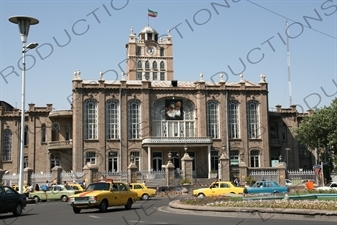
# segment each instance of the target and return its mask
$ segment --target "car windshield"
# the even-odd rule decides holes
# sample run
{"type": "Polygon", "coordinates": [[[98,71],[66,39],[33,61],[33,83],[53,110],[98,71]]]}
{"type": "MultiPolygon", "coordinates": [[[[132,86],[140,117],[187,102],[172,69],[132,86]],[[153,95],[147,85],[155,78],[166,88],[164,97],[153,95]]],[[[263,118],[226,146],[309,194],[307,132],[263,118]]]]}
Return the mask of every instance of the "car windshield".
{"type": "Polygon", "coordinates": [[[72,187],[68,185],[65,185],[64,188],[68,190],[72,190],[72,187]]]}
{"type": "Polygon", "coordinates": [[[106,190],[108,191],[110,187],[110,184],[108,183],[93,183],[95,184],[91,184],[87,187],[86,191],[97,190],[106,190]]]}

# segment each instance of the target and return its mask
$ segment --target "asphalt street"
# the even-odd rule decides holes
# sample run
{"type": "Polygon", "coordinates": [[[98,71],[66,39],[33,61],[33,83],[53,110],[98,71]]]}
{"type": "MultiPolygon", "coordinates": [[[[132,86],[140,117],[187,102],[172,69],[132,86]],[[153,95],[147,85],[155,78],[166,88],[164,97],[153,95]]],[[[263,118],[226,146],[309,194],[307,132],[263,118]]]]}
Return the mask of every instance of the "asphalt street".
{"type": "Polygon", "coordinates": [[[72,225],[79,224],[84,225],[89,224],[93,225],[100,224],[139,225],[165,224],[166,225],[203,225],[207,224],[222,225],[224,224],[229,225],[247,224],[252,225],[256,224],[277,225],[291,224],[306,225],[336,225],[336,221],[331,221],[313,220],[309,217],[306,219],[295,219],[290,217],[280,218],[274,218],[273,216],[255,215],[251,215],[243,213],[221,214],[207,212],[178,210],[168,207],[168,203],[173,200],[184,198],[184,196],[170,197],[157,197],[147,201],[139,201],[134,204],[131,210],[126,210],[122,207],[109,208],[108,212],[99,214],[98,210],[82,210],[80,214],[74,214],[71,207],[65,202],[55,201],[28,205],[24,211],[23,215],[19,217],[14,217],[10,214],[4,214],[0,216],[0,225],[16,225],[20,224],[25,225],[29,224],[40,225],[72,225]]]}

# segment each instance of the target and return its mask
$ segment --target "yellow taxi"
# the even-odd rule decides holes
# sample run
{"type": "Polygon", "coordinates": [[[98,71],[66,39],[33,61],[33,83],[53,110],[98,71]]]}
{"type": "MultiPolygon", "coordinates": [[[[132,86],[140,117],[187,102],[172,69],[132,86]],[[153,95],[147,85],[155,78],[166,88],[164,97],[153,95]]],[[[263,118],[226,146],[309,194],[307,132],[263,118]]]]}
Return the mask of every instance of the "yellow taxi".
{"type": "Polygon", "coordinates": [[[76,190],[82,192],[86,189],[85,188],[82,184],[74,183],[69,184],[67,185],[69,186],[74,190],[76,190]]]}
{"type": "Polygon", "coordinates": [[[235,186],[234,184],[228,181],[222,181],[218,182],[213,182],[208,188],[204,188],[193,190],[193,196],[197,197],[201,197],[218,196],[226,194],[243,194],[244,192],[244,188],[235,186]]]}
{"type": "Polygon", "coordinates": [[[133,203],[138,199],[138,195],[134,192],[130,190],[128,185],[122,182],[98,182],[91,184],[86,188],[84,192],[77,194],[69,196],[68,204],[73,207],[73,212],[76,214],[80,213],[82,209],[93,209],[97,208],[101,212],[106,212],[109,207],[118,206],[123,206],[127,209],[131,209],[133,203]]]}
{"type": "Polygon", "coordinates": [[[129,186],[131,190],[137,193],[138,197],[139,198],[143,200],[147,200],[151,197],[157,196],[156,195],[156,190],[151,188],[146,187],[144,184],[140,183],[130,183],[129,186]]]}

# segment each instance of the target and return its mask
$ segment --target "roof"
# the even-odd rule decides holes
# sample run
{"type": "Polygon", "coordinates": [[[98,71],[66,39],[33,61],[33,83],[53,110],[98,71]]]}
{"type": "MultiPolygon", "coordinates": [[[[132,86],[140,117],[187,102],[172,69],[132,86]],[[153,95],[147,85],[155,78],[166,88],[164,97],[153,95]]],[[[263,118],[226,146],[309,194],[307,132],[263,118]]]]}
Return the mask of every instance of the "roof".
{"type": "Polygon", "coordinates": [[[153,28],[149,26],[147,26],[143,28],[140,33],[154,33],[158,34],[158,32],[153,28]]]}

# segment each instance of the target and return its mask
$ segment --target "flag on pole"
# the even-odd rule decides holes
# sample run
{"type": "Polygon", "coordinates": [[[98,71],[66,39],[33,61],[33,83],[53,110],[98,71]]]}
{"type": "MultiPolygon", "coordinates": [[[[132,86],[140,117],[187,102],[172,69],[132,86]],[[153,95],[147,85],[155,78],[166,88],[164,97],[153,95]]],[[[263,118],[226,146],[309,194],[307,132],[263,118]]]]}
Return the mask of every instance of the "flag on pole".
{"type": "Polygon", "coordinates": [[[148,10],[148,16],[151,17],[157,17],[158,12],[153,11],[149,9],[148,10]]]}

